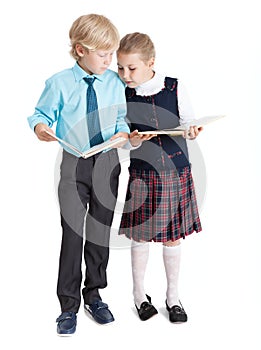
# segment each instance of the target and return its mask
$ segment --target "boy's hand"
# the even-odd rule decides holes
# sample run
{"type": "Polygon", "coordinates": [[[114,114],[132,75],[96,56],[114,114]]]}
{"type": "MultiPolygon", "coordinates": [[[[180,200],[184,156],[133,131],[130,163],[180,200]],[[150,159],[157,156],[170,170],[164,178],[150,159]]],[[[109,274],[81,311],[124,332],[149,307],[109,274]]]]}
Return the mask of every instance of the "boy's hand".
{"type": "Polygon", "coordinates": [[[47,133],[46,132],[46,131],[50,132],[54,134],[52,129],[47,126],[47,125],[43,123],[40,123],[36,125],[34,131],[37,136],[39,140],[44,141],[50,142],[51,141],[57,141],[56,139],[47,133]]]}
{"type": "Polygon", "coordinates": [[[113,147],[114,148],[120,148],[125,145],[128,141],[129,137],[129,134],[125,132],[118,132],[117,134],[113,135],[110,139],[110,140],[114,140],[120,137],[122,137],[126,140],[124,141],[123,141],[113,147]]]}
{"type": "Polygon", "coordinates": [[[203,127],[191,126],[190,127],[190,128],[184,132],[184,138],[191,140],[194,140],[199,134],[203,129],[203,127]]]}
{"type": "Polygon", "coordinates": [[[131,132],[129,136],[130,142],[133,147],[137,147],[138,146],[143,142],[149,140],[153,137],[158,136],[154,134],[153,135],[151,134],[142,135],[138,133],[138,130],[133,130],[135,131],[131,132]]]}

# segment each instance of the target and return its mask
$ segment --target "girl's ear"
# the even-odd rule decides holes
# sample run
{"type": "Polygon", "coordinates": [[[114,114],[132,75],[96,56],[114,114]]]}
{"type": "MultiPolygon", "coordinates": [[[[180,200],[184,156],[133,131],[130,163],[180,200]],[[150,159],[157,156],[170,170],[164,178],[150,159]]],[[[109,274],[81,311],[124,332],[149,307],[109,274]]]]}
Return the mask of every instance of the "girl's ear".
{"type": "Polygon", "coordinates": [[[83,57],[86,51],[85,50],[82,46],[83,45],[77,44],[76,43],[75,49],[79,57],[83,57]]]}

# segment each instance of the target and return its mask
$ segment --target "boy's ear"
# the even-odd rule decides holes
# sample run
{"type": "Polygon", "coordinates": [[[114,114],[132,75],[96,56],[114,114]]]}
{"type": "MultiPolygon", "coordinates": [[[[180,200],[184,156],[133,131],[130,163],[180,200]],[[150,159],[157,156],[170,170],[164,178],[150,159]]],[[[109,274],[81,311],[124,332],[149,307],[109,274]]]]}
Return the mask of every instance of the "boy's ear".
{"type": "Polygon", "coordinates": [[[81,46],[83,45],[77,44],[76,43],[75,49],[79,57],[83,57],[85,53],[85,49],[81,46]]]}
{"type": "Polygon", "coordinates": [[[153,67],[155,63],[155,59],[153,56],[151,59],[150,57],[149,64],[149,68],[153,68],[153,67]]]}

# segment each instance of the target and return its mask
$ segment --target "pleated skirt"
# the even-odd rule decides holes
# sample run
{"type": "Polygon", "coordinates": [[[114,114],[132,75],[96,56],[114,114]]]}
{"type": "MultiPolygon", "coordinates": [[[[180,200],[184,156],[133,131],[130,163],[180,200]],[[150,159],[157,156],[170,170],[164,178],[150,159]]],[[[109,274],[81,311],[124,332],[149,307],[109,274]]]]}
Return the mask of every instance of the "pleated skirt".
{"type": "Polygon", "coordinates": [[[189,166],[179,170],[171,170],[158,172],[149,170],[130,169],[130,174],[127,189],[126,199],[121,220],[119,234],[125,234],[127,237],[136,241],[152,241],[159,242],[174,241],[196,232],[202,231],[191,169],[189,166]]]}

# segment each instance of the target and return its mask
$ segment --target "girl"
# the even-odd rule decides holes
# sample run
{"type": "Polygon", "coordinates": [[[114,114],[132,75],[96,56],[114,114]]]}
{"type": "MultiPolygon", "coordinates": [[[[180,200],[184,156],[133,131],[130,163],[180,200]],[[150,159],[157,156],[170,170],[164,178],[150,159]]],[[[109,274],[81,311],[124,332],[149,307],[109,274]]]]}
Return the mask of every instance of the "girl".
{"type": "Polygon", "coordinates": [[[173,128],[195,118],[186,96],[184,89],[177,79],[162,76],[154,71],[155,50],[153,43],[148,35],[140,33],[131,33],[122,38],[117,54],[119,76],[126,83],[127,115],[131,129],[130,140],[133,147],[130,153],[129,181],[127,189],[127,194],[120,227],[120,234],[125,234],[132,242],[131,252],[134,302],[139,316],[141,320],[147,320],[158,312],[151,302],[151,298],[145,293],[144,284],[145,273],[149,252],[149,241],[163,242],[163,258],[167,280],[166,303],[170,322],[187,322],[187,315],[178,297],[178,280],[181,254],[180,239],[192,233],[201,231],[201,227],[188,153],[186,138],[195,139],[202,128],[192,127],[182,136],[173,137],[166,135],[142,135],[137,132],[173,128]]]}

